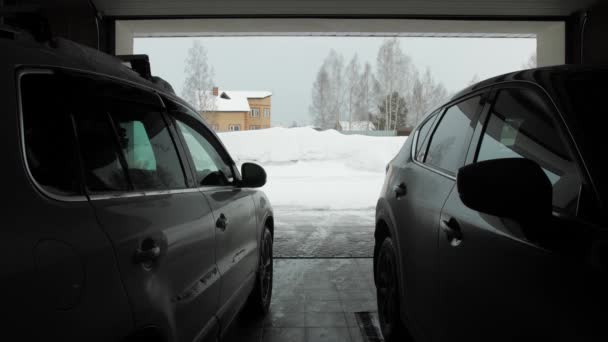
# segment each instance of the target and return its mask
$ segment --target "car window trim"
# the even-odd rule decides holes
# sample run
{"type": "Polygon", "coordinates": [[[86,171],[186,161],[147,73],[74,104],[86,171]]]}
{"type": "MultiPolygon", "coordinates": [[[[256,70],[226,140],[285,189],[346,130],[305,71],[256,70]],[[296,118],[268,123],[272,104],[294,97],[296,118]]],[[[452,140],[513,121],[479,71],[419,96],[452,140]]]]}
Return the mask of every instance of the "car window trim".
{"type": "Polygon", "coordinates": [[[214,188],[236,188],[240,180],[240,179],[235,172],[234,163],[221,144],[219,146],[223,148],[218,151],[218,144],[214,143],[213,139],[215,138],[206,125],[187,113],[179,112],[177,115],[167,110],[167,114],[171,123],[175,130],[189,165],[191,174],[192,174],[194,182],[193,187],[202,190],[208,190],[214,188]],[[196,178],[196,167],[184,136],[181,130],[178,126],[178,120],[188,125],[187,121],[194,121],[201,124],[204,133],[201,135],[206,139],[212,138],[209,142],[210,144],[216,151],[224,163],[228,166],[232,173],[233,183],[226,185],[202,185],[198,184],[198,180],[196,178]],[[182,120],[177,116],[183,116],[188,118],[186,120],[182,120]],[[228,159],[232,162],[228,163],[224,154],[228,155],[228,159]]]}
{"type": "MultiPolygon", "coordinates": [[[[97,192],[89,190],[85,180],[84,185],[85,195],[92,200],[96,200],[116,198],[127,198],[149,196],[154,196],[166,194],[175,194],[184,193],[189,188],[187,171],[180,154],[178,146],[166,118],[166,110],[161,98],[155,89],[143,86],[133,82],[124,81],[120,79],[102,74],[79,70],[68,69],[68,73],[73,76],[87,78],[99,78],[111,83],[116,83],[145,92],[156,98],[155,106],[158,106],[158,112],[162,121],[165,125],[174,147],[178,158],[184,179],[184,188],[180,188],[145,190],[136,190],[129,174],[124,153],[118,144],[115,148],[120,162],[122,171],[129,186],[128,190],[119,191],[97,192]]],[[[111,113],[106,112],[108,124],[112,127],[112,133],[115,143],[119,141],[115,123],[111,113]]],[[[82,161],[82,156],[80,153],[79,158],[81,161],[81,172],[84,173],[84,164],[82,161]]],[[[121,99],[120,101],[129,102],[136,105],[138,102],[121,99]]]]}
{"type": "MultiPolygon", "coordinates": [[[[21,147],[20,146],[22,160],[27,176],[37,190],[46,197],[63,202],[84,202],[88,201],[88,197],[86,193],[71,196],[69,195],[61,195],[45,189],[34,177],[28,163],[26,147],[24,126],[23,103],[22,104],[23,96],[21,87],[23,76],[35,74],[42,75],[57,75],[55,71],[51,68],[37,67],[26,67],[16,70],[16,76],[17,80],[16,84],[19,128],[20,141],[21,147]]],[[[80,188],[83,189],[82,179],[80,179],[80,188]]],[[[81,164],[80,155],[78,153],[79,164],[81,164]]],[[[82,174],[82,170],[78,170],[78,175],[82,174]]]]}
{"type": "MultiPolygon", "coordinates": [[[[175,95],[162,92],[156,88],[114,76],[83,69],[73,68],[61,66],[25,66],[16,70],[16,76],[17,80],[16,84],[18,111],[19,130],[21,149],[22,161],[29,179],[38,191],[39,191],[45,196],[57,201],[66,202],[81,202],[114,199],[156,196],[186,193],[199,191],[189,187],[188,180],[189,176],[180,152],[180,146],[177,145],[174,137],[171,131],[173,127],[167,123],[168,114],[163,101],[163,96],[178,104],[183,105],[175,95]],[[102,78],[108,81],[118,83],[151,93],[155,94],[158,99],[158,103],[161,114],[171,136],[178,155],[186,181],[186,188],[161,190],[136,190],[118,191],[99,193],[91,192],[87,189],[86,182],[81,179],[82,195],[67,196],[54,193],[47,190],[34,179],[28,164],[25,143],[21,86],[21,79],[24,75],[31,74],[45,74],[58,75],[64,73],[81,77],[93,77],[102,78]]],[[[79,175],[83,174],[84,170],[81,151],[78,151],[78,157],[80,166],[79,175]]],[[[73,132],[77,137],[77,131],[73,132]]]]}
{"type": "MultiPolygon", "coordinates": [[[[418,153],[417,153],[419,141],[419,133],[423,126],[431,120],[433,121],[429,130],[425,138],[429,136],[434,129],[437,122],[437,118],[442,114],[445,108],[441,107],[434,111],[420,123],[417,130],[415,131],[414,136],[412,154],[412,159],[419,161],[417,157],[418,153]]],[[[424,144],[425,140],[421,142],[424,144]]]]}
{"type": "MultiPolygon", "coordinates": [[[[211,129],[208,126],[200,116],[194,116],[188,112],[184,113],[180,113],[195,121],[200,124],[203,128],[204,133],[203,135],[215,149],[218,153],[222,159],[227,165],[231,165],[235,164],[234,161],[221,141],[215,132],[211,129]]],[[[181,103],[176,101],[171,101],[176,104],[184,107],[194,112],[197,112],[188,106],[186,106],[181,103]]],[[[167,115],[171,116],[171,112],[167,115]]]]}
{"type": "Polygon", "coordinates": [[[89,195],[90,201],[97,201],[117,199],[135,198],[142,197],[150,197],[171,195],[187,193],[198,192],[198,190],[194,188],[185,188],[183,189],[159,190],[140,191],[136,190],[129,192],[113,192],[97,193],[89,195]]]}
{"type": "MultiPolygon", "coordinates": [[[[501,90],[512,89],[524,89],[536,92],[551,108],[553,112],[550,118],[557,128],[558,134],[568,151],[570,157],[574,159],[577,172],[581,180],[581,187],[587,184],[591,184],[595,192],[596,197],[595,200],[599,201],[594,183],[590,182],[590,178],[579,150],[566,122],[553,99],[543,88],[536,84],[528,81],[511,81],[493,85],[491,93],[491,100],[486,103],[488,108],[485,117],[479,117],[484,120],[481,133],[477,139],[474,156],[471,163],[477,162],[483,138],[491,117],[491,112],[496,102],[498,96],[501,90]]],[[[579,213],[581,198],[580,195],[577,200],[576,211],[574,215],[563,212],[562,208],[553,207],[553,212],[554,216],[557,214],[568,217],[580,218],[579,213]]]]}
{"type": "Polygon", "coordinates": [[[178,153],[182,161],[187,183],[187,188],[192,188],[196,187],[196,175],[193,171],[193,162],[191,159],[186,146],[182,138],[178,128],[175,123],[174,119],[169,112],[165,99],[163,95],[157,92],[157,96],[162,103],[163,111],[163,115],[167,125],[174,138],[174,141],[177,147],[178,153]]]}
{"type": "MultiPolygon", "coordinates": [[[[419,162],[414,159],[414,162],[434,172],[447,177],[456,181],[456,176],[457,172],[455,173],[427,164],[426,159],[428,155],[428,150],[432,142],[432,139],[438,127],[441,123],[444,117],[450,108],[458,104],[466,101],[472,98],[479,96],[482,103],[478,106],[477,111],[471,120],[472,125],[478,121],[487,103],[487,98],[490,94],[489,89],[486,88],[467,94],[456,99],[441,107],[441,112],[440,117],[437,117],[436,121],[428,135],[430,139],[425,152],[425,158],[423,162],[419,162]]],[[[475,127],[473,127],[473,133],[468,136],[463,147],[467,152],[473,139],[475,132],[475,127]]],[[[459,168],[466,165],[466,152],[465,157],[462,162],[462,164],[459,168]]]]}

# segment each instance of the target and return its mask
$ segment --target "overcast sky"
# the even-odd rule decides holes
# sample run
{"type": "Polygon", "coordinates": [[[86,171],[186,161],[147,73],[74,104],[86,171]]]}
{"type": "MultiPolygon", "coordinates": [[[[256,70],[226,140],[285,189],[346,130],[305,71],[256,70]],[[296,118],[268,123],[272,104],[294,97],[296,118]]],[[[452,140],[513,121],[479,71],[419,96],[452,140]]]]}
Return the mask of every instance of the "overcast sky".
{"type": "MultiPolygon", "coordinates": [[[[361,63],[368,61],[375,67],[376,54],[384,39],[380,37],[202,37],[198,38],[135,38],[134,51],[138,54],[149,54],[152,73],[170,82],[179,95],[185,78],[184,63],[188,50],[194,39],[200,40],[207,50],[210,64],[215,70],[214,82],[222,90],[266,90],[272,92],[272,125],[288,125],[295,121],[302,125],[312,122],[308,112],[311,96],[311,88],[318,70],[331,48],[344,55],[346,63],[357,52],[361,63]]],[[[520,69],[536,49],[536,39],[526,38],[408,38],[399,38],[403,51],[411,57],[413,64],[422,71],[428,66],[436,80],[443,82],[449,92],[454,92],[466,86],[475,74],[481,79],[520,69]]]]}

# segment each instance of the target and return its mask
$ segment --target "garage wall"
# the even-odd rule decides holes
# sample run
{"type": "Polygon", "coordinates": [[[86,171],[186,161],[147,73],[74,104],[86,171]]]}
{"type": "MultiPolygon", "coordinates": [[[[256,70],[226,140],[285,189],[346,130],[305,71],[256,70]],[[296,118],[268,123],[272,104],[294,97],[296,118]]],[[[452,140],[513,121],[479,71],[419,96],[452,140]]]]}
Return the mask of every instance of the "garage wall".
{"type": "Polygon", "coordinates": [[[608,6],[599,6],[589,11],[587,22],[583,29],[584,31],[582,45],[583,57],[581,63],[585,64],[602,65],[608,65],[608,6]]]}

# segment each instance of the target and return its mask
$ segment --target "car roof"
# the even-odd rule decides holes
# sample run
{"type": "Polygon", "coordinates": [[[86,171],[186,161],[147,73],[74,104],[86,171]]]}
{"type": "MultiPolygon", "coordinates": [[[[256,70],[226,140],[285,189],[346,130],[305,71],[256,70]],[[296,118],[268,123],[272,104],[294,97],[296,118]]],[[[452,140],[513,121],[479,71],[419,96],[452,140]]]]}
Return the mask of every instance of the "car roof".
{"type": "Polygon", "coordinates": [[[545,89],[551,88],[549,85],[551,82],[552,75],[559,74],[567,74],[583,72],[590,72],[602,70],[604,71],[608,70],[608,68],[604,67],[581,65],[557,65],[555,66],[544,67],[517,71],[493,77],[474,84],[456,93],[450,100],[451,101],[467,95],[478,90],[502,83],[509,82],[527,82],[536,84],[545,89]]]}
{"type": "MultiPolygon", "coordinates": [[[[63,38],[54,38],[48,42],[36,42],[29,34],[15,30],[13,35],[8,38],[0,37],[0,50],[4,51],[0,58],[0,65],[19,67],[45,67],[71,69],[77,71],[83,71],[107,76],[138,85],[156,91],[185,105],[189,105],[174,94],[161,82],[155,83],[143,77],[130,68],[123,64],[123,61],[116,57],[63,38]]],[[[2,31],[5,26],[0,28],[2,31]]]]}

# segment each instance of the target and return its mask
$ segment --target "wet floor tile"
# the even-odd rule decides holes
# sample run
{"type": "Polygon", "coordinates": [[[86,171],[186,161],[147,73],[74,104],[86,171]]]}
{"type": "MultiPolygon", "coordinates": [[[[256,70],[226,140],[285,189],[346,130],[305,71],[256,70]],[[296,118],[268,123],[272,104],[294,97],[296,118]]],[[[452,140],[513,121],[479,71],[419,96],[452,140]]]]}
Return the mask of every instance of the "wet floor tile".
{"type": "Polygon", "coordinates": [[[359,327],[357,326],[350,326],[348,327],[350,334],[350,335],[352,342],[364,342],[364,339],[361,331],[359,327]]]}
{"type": "Polygon", "coordinates": [[[342,302],[342,310],[345,312],[371,312],[376,311],[377,307],[375,300],[346,300],[342,302]]]}
{"type": "Polygon", "coordinates": [[[305,327],[305,313],[296,313],[274,312],[271,311],[268,316],[264,323],[264,327],[290,328],[305,327]]]}
{"type": "Polygon", "coordinates": [[[307,333],[307,341],[312,342],[348,342],[352,341],[350,334],[349,328],[309,328],[307,333]]]}
{"type": "Polygon", "coordinates": [[[337,300],[333,301],[325,300],[327,301],[320,301],[317,300],[313,301],[308,301],[306,304],[306,312],[342,312],[342,307],[341,302],[337,300]]]}
{"type": "Polygon", "coordinates": [[[301,313],[306,312],[306,304],[304,300],[291,300],[287,299],[281,300],[273,300],[271,303],[270,310],[271,312],[294,313],[301,313]]]}
{"type": "Polygon", "coordinates": [[[262,342],[306,342],[306,328],[268,328],[263,330],[263,335],[262,342]]]}
{"type": "Polygon", "coordinates": [[[266,318],[260,319],[248,317],[241,318],[232,335],[233,339],[224,341],[237,342],[284,341],[288,342],[315,341],[362,341],[361,333],[354,313],[364,311],[376,312],[375,287],[373,283],[372,259],[277,259],[275,263],[275,274],[273,286],[273,295],[270,311],[266,318]]]}
{"type": "Polygon", "coordinates": [[[306,313],[306,327],[347,327],[346,319],[344,313],[340,312],[334,313],[313,313],[306,313]]]}

